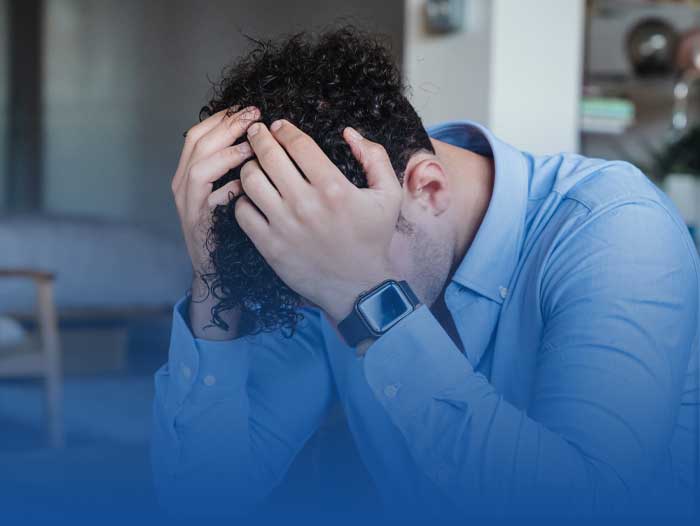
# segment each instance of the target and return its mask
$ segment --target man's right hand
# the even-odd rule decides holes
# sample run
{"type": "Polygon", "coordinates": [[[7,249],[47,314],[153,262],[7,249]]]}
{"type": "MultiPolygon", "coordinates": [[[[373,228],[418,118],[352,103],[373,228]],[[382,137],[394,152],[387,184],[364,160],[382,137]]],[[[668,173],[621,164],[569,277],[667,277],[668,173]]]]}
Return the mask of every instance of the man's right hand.
{"type": "Polygon", "coordinates": [[[252,156],[252,150],[247,142],[232,146],[260,116],[258,108],[246,108],[237,112],[221,111],[194,126],[187,132],[185,142],[171,187],[173,192],[186,244],[193,266],[194,275],[192,289],[193,300],[190,304],[190,323],[194,335],[199,338],[223,340],[235,337],[240,312],[230,312],[224,317],[229,326],[228,332],[215,327],[203,328],[210,324],[210,312],[214,301],[201,277],[209,271],[209,256],[205,246],[213,208],[227,202],[231,195],[238,196],[242,191],[240,180],[234,180],[212,192],[214,182],[252,156]]]}

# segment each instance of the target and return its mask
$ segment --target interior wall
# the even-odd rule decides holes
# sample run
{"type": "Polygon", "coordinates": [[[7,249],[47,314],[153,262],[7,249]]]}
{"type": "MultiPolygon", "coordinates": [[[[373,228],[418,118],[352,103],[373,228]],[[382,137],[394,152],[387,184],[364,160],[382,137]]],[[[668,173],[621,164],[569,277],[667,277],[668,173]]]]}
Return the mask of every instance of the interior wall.
{"type": "Polygon", "coordinates": [[[183,139],[181,134],[195,122],[200,108],[206,102],[210,87],[207,78],[216,79],[223,68],[248,46],[243,33],[257,37],[274,36],[308,28],[317,28],[339,21],[347,21],[390,35],[398,58],[401,53],[403,25],[403,1],[395,0],[377,3],[372,0],[302,0],[291,2],[264,0],[209,0],[205,1],[173,0],[106,2],[98,0],[46,0],[45,114],[44,208],[53,212],[89,214],[144,223],[176,233],[179,227],[169,188],[183,139]]]}
{"type": "Polygon", "coordinates": [[[498,136],[522,149],[536,153],[574,152],[579,150],[579,112],[582,79],[585,17],[584,0],[541,0],[526,2],[519,0],[493,0],[491,52],[492,59],[489,110],[489,125],[498,136]]]}
{"type": "Polygon", "coordinates": [[[426,30],[425,17],[425,0],[405,0],[404,76],[411,89],[411,101],[426,125],[448,120],[467,119],[487,123],[490,80],[491,12],[491,0],[470,0],[465,3],[463,26],[461,31],[448,35],[431,34],[426,30]]]}
{"type": "Polygon", "coordinates": [[[584,18],[584,0],[467,0],[464,15],[464,26],[461,31],[447,35],[432,35],[425,30],[425,2],[421,0],[406,0],[406,30],[404,46],[404,65],[407,83],[412,87],[412,101],[426,124],[455,119],[470,119],[486,125],[499,137],[522,149],[537,153],[552,153],[560,151],[579,151],[579,112],[582,70],[584,18]]]}

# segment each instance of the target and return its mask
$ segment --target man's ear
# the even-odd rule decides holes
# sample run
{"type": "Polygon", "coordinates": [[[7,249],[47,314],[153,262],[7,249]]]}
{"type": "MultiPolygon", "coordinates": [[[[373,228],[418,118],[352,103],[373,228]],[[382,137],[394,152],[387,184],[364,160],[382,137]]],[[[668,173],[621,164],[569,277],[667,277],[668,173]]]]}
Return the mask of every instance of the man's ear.
{"type": "Polygon", "coordinates": [[[450,203],[449,180],[441,163],[432,155],[413,156],[404,173],[403,187],[407,197],[436,216],[440,215],[449,208],[450,203]]]}

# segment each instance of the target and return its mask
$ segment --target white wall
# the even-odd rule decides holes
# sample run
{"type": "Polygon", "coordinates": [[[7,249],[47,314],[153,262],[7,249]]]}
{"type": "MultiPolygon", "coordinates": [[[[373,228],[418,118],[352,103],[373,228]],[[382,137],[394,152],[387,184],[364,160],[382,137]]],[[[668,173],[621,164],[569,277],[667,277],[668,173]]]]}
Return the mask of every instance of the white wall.
{"type": "Polygon", "coordinates": [[[465,29],[460,33],[444,36],[426,34],[424,27],[424,0],[405,0],[406,30],[404,45],[404,70],[407,83],[412,87],[412,101],[427,125],[445,120],[468,118],[489,126],[498,136],[522,149],[538,153],[551,153],[559,151],[577,151],[579,147],[578,115],[583,57],[584,0],[466,0],[465,29]]]}
{"type": "Polygon", "coordinates": [[[493,5],[491,35],[491,91],[489,103],[489,126],[498,136],[522,149],[538,153],[551,153],[561,151],[579,151],[579,106],[583,60],[584,0],[494,0],[493,5]]]}
{"type": "Polygon", "coordinates": [[[454,119],[470,119],[486,123],[488,114],[490,48],[490,26],[491,0],[467,0],[464,16],[465,30],[451,35],[431,35],[425,31],[425,0],[405,0],[404,66],[404,76],[411,88],[412,103],[427,125],[454,119]]]}

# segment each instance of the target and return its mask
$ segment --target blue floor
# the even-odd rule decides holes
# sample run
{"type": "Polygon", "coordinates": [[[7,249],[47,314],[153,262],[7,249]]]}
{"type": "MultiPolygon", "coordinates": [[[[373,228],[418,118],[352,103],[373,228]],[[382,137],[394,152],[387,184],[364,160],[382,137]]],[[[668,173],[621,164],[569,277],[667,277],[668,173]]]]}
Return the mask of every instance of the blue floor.
{"type": "MultiPolygon", "coordinates": [[[[64,417],[66,432],[66,447],[59,450],[48,448],[44,427],[42,387],[40,381],[0,381],[0,524],[118,524],[123,525],[173,523],[178,518],[166,517],[157,505],[152,480],[149,455],[153,391],[153,373],[167,358],[169,320],[155,329],[152,325],[131,330],[126,371],[116,373],[66,376],[64,388],[64,417]]],[[[328,419],[322,439],[313,438],[294,462],[283,484],[273,492],[268,509],[281,510],[293,516],[310,511],[323,513],[333,509],[334,516],[379,505],[372,484],[361,462],[341,412],[337,409],[328,419]],[[318,464],[319,451],[337,451],[338,462],[318,464]]]]}
{"type": "Polygon", "coordinates": [[[65,386],[65,419],[67,443],[65,449],[55,450],[47,447],[42,418],[41,387],[37,382],[1,382],[0,387],[0,505],[4,517],[17,517],[25,521],[31,519],[90,518],[95,510],[112,510],[116,514],[142,516],[156,514],[157,507],[151,481],[149,457],[150,403],[152,396],[151,376],[127,374],[67,378],[65,386]]]}
{"type": "Polygon", "coordinates": [[[124,524],[123,517],[134,523],[147,518],[150,525],[160,516],[152,483],[149,454],[154,370],[167,359],[169,319],[156,323],[136,323],[129,331],[128,363],[124,371],[105,374],[67,375],[64,382],[64,421],[66,433],[66,448],[56,450],[48,447],[44,425],[42,384],[36,380],[0,381],[0,524],[6,524],[10,518],[19,523],[43,522],[74,524],[82,523],[103,524],[114,518],[114,523],[124,524]]]}

